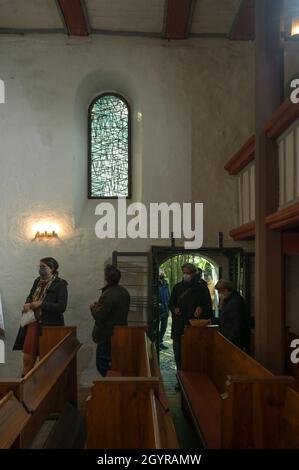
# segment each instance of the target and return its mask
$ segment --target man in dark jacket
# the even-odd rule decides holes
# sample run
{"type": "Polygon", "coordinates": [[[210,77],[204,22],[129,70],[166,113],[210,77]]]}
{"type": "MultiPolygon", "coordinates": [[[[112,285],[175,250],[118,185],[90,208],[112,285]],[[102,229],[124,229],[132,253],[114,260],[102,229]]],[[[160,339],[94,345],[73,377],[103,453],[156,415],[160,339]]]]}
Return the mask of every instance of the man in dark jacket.
{"type": "Polygon", "coordinates": [[[232,282],[221,279],[216,285],[215,287],[219,294],[221,312],[220,319],[220,332],[230,341],[241,349],[248,349],[250,337],[250,324],[245,301],[243,297],[235,290],[234,291],[232,282]]]}
{"type": "Polygon", "coordinates": [[[96,365],[100,374],[105,377],[110,366],[111,356],[111,338],[114,326],[119,325],[126,325],[127,321],[130,303],[130,296],[128,291],[123,287],[119,285],[121,274],[117,268],[111,265],[107,265],[104,270],[106,284],[98,301],[90,305],[91,313],[95,321],[95,325],[92,334],[94,342],[97,343],[96,360],[96,365]]]}
{"type": "Polygon", "coordinates": [[[180,336],[184,333],[184,329],[189,320],[194,318],[207,319],[211,318],[212,313],[211,300],[208,288],[201,283],[200,276],[196,268],[192,263],[186,263],[182,266],[183,280],[174,286],[171,295],[169,305],[172,315],[172,327],[171,336],[173,340],[173,346],[176,365],[179,371],[181,367],[181,349],[180,336]]]}

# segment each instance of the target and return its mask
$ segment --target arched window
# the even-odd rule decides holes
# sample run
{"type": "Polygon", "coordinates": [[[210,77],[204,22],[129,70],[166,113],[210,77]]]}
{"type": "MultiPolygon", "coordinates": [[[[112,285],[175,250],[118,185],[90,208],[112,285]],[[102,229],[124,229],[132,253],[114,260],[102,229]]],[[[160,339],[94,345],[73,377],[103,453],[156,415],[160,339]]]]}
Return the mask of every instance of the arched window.
{"type": "Polygon", "coordinates": [[[88,198],[116,198],[120,196],[131,197],[131,118],[129,105],[125,99],[119,95],[114,93],[105,93],[95,98],[89,107],[88,118],[88,198]]]}

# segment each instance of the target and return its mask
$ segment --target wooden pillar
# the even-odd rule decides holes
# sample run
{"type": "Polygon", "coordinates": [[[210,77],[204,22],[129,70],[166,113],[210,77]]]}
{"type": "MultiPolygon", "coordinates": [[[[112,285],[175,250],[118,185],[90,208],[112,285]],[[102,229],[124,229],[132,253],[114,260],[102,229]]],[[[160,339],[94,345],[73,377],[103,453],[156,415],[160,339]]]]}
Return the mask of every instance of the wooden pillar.
{"type": "Polygon", "coordinates": [[[256,239],[255,244],[256,258],[255,275],[255,349],[256,359],[275,373],[279,374],[283,373],[284,365],[284,316],[283,293],[283,261],[281,235],[279,231],[270,231],[265,224],[265,216],[277,210],[279,190],[278,185],[278,150],[276,142],[267,139],[264,130],[265,125],[275,109],[279,106],[283,99],[283,46],[281,36],[281,24],[283,0],[257,0],[255,4],[255,108],[256,140],[255,167],[256,189],[256,239]]]}

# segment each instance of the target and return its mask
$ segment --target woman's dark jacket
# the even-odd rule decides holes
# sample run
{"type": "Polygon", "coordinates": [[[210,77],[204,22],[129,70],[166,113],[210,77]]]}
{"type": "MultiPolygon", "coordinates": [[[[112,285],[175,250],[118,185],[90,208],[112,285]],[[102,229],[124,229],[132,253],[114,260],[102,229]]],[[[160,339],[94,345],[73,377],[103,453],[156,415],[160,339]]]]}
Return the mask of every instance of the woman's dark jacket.
{"type": "MultiPolygon", "coordinates": [[[[44,300],[41,306],[42,314],[40,320],[40,324],[43,326],[64,326],[64,319],[63,314],[66,310],[68,297],[67,286],[68,285],[66,281],[58,277],[56,277],[46,291],[44,300]]],[[[24,328],[20,327],[13,349],[16,350],[21,350],[23,346],[26,334],[26,325],[24,328]]],[[[33,300],[33,295],[37,287],[40,278],[36,278],[25,303],[31,303],[33,300]]]]}

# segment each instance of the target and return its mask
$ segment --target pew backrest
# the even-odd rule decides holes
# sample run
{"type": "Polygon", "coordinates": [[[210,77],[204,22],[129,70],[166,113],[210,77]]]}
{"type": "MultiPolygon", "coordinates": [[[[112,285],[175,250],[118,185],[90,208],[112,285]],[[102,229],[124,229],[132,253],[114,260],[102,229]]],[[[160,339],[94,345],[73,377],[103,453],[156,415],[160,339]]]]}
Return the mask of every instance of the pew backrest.
{"type": "Polygon", "coordinates": [[[76,336],[76,332],[77,328],[74,326],[50,326],[52,327],[43,326],[41,335],[39,338],[39,358],[40,360],[56,346],[61,340],[67,336],[67,334],[71,333],[76,336]]]}
{"type": "Polygon", "coordinates": [[[217,328],[208,326],[204,327],[197,327],[187,326],[181,339],[182,343],[182,370],[199,372],[208,375],[219,391],[219,393],[224,393],[226,389],[227,376],[229,376],[266,377],[273,377],[273,374],[239,348],[233,344],[220,334],[217,328]]]}
{"type": "Polygon", "coordinates": [[[282,416],[280,427],[280,443],[279,447],[282,449],[299,449],[299,395],[297,391],[293,389],[289,388],[287,390],[285,404],[282,416]]]}
{"type": "Polygon", "coordinates": [[[20,435],[20,447],[25,448],[29,446],[45,420],[46,420],[50,413],[57,412],[61,412],[67,402],[76,403],[77,399],[76,355],[80,345],[74,330],[68,332],[64,330],[65,335],[34,367],[23,379],[2,379],[0,382],[0,392],[2,395],[10,390],[14,392],[17,398],[31,415],[20,435]]]}
{"type": "Polygon", "coordinates": [[[111,340],[112,356],[112,361],[111,370],[119,372],[122,376],[131,377],[150,377],[151,375],[149,359],[148,342],[146,332],[148,327],[143,325],[141,326],[118,326],[114,327],[114,333],[111,340]]]}
{"type": "Polygon", "coordinates": [[[91,449],[100,448],[113,449],[136,448],[140,449],[157,448],[161,447],[156,406],[154,395],[158,388],[158,379],[134,378],[110,378],[95,382],[91,390],[91,394],[86,403],[86,424],[87,434],[86,447],[91,449]]]}
{"type": "Polygon", "coordinates": [[[253,449],[265,449],[278,448],[280,439],[280,428],[281,418],[285,406],[286,396],[290,386],[294,386],[294,378],[285,376],[259,377],[236,377],[228,377],[227,388],[227,392],[222,395],[222,448],[228,449],[232,448],[253,449]]]}
{"type": "Polygon", "coordinates": [[[5,397],[0,400],[0,449],[19,448],[20,446],[20,435],[23,430],[27,424],[30,418],[30,416],[24,407],[22,403],[20,403],[14,395],[13,392],[9,392],[5,397]]]}

